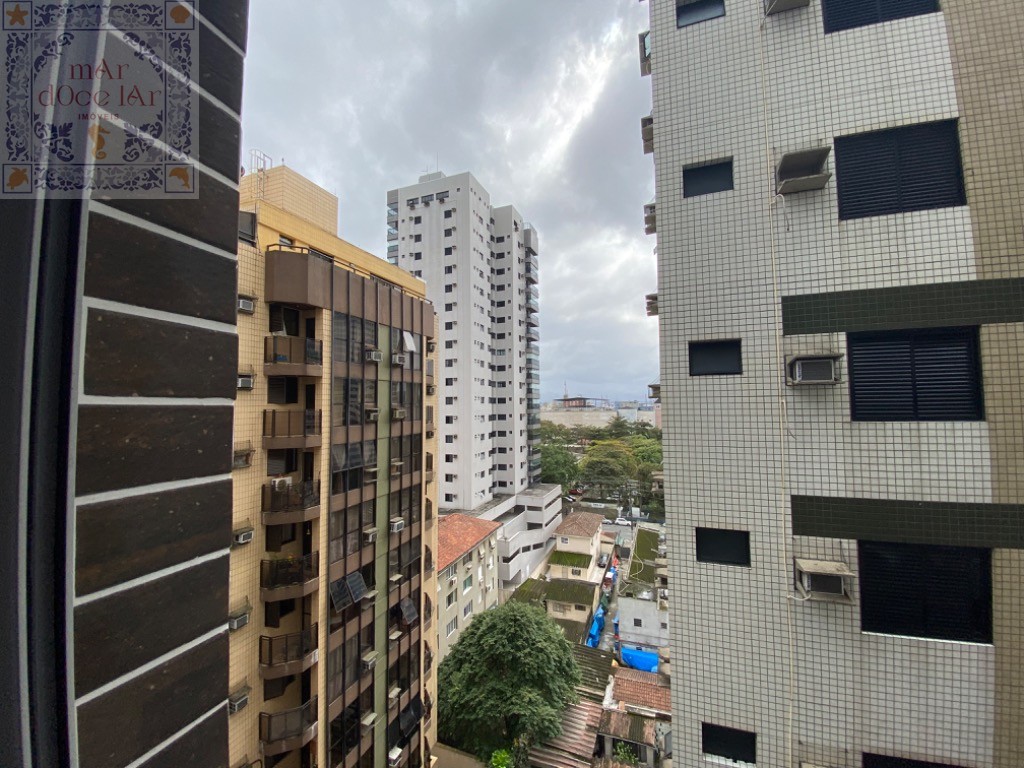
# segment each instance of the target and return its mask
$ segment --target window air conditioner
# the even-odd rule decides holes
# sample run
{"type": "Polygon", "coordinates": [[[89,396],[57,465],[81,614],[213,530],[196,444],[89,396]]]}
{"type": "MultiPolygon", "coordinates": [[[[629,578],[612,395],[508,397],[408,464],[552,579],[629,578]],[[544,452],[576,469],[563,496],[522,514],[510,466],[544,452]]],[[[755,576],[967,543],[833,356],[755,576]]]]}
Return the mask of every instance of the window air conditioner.
{"type": "Polygon", "coordinates": [[[401,764],[403,755],[402,749],[398,747],[392,747],[388,754],[388,762],[389,768],[396,768],[401,764]]]}
{"type": "Polygon", "coordinates": [[[436,342],[432,341],[428,341],[427,344],[427,349],[428,353],[432,353],[436,351],[436,342]]]}
{"type": "Polygon", "coordinates": [[[242,390],[252,390],[254,387],[254,376],[251,374],[239,374],[237,377],[237,389],[242,390]]]}
{"type": "Polygon", "coordinates": [[[796,589],[802,599],[835,602],[852,602],[848,581],[856,576],[849,568],[846,563],[840,562],[794,558],[796,589]]]}
{"type": "Polygon", "coordinates": [[[379,418],[379,408],[367,408],[365,414],[367,422],[377,422],[379,418]]]}
{"type": "Polygon", "coordinates": [[[456,585],[456,581],[457,581],[454,577],[449,579],[448,584],[449,587],[453,587],[456,585]]]}
{"type": "Polygon", "coordinates": [[[794,385],[831,385],[839,382],[839,370],[838,361],[841,356],[833,354],[824,354],[820,355],[804,355],[791,357],[787,366],[787,384],[794,385]]]}
{"type": "Polygon", "coordinates": [[[254,537],[254,531],[252,527],[243,529],[233,532],[233,543],[236,545],[243,545],[251,543],[254,537]]]}
{"type": "Polygon", "coordinates": [[[255,310],[255,304],[253,299],[239,296],[237,302],[237,307],[238,311],[247,314],[254,314],[255,310]]]}
{"type": "Polygon", "coordinates": [[[405,527],[405,521],[399,518],[395,518],[390,521],[389,529],[390,533],[397,533],[402,531],[405,527]]]}
{"type": "Polygon", "coordinates": [[[279,478],[275,478],[271,480],[271,486],[272,490],[280,492],[289,490],[292,485],[292,477],[281,477],[279,478]]]}
{"type": "Polygon", "coordinates": [[[373,670],[376,664],[379,655],[377,651],[369,651],[362,656],[361,660],[362,664],[362,668],[364,672],[369,672],[373,670]]]}
{"type": "MultiPolygon", "coordinates": [[[[401,694],[401,689],[397,686],[393,686],[388,692],[388,698],[389,702],[396,702],[401,694]]],[[[402,634],[398,632],[399,636],[402,634]]]]}
{"type": "Polygon", "coordinates": [[[391,359],[391,365],[395,367],[400,367],[405,365],[407,361],[407,356],[403,353],[393,353],[391,359]]]}
{"type": "Polygon", "coordinates": [[[360,726],[363,734],[365,734],[372,730],[375,725],[377,718],[377,714],[372,712],[364,716],[360,722],[360,726]]]}
{"type": "Polygon", "coordinates": [[[229,615],[228,620],[228,627],[229,631],[236,631],[246,626],[249,622],[250,614],[247,609],[245,612],[229,615]]]}
{"type": "Polygon", "coordinates": [[[392,586],[396,586],[401,583],[403,578],[401,573],[396,573],[389,576],[389,584],[392,586]]]}
{"type": "Polygon", "coordinates": [[[377,531],[373,529],[363,530],[364,544],[371,544],[375,542],[377,537],[377,531]]]}
{"type": "Polygon", "coordinates": [[[237,713],[246,707],[249,701],[249,692],[247,689],[235,693],[229,696],[228,705],[228,715],[237,713]]]}
{"type": "Polygon", "coordinates": [[[374,349],[367,349],[364,353],[364,361],[368,363],[379,363],[383,361],[383,355],[381,351],[374,349]]]}
{"type": "Polygon", "coordinates": [[[432,384],[428,384],[426,387],[426,393],[429,397],[435,395],[436,391],[436,385],[432,384]]]}

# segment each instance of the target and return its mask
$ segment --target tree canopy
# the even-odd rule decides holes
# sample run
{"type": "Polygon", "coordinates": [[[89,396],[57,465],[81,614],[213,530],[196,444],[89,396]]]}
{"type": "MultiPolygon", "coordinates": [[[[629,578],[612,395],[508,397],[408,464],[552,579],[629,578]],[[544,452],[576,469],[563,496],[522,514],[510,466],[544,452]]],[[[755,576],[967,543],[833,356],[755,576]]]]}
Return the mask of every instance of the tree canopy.
{"type": "Polygon", "coordinates": [[[580,672],[569,643],[556,623],[540,607],[517,601],[512,601],[478,615],[464,631],[438,668],[438,698],[439,738],[446,743],[476,755],[486,763],[495,750],[514,746],[521,748],[560,735],[562,716],[567,706],[578,700],[575,688],[580,680],[580,672]]]}
{"type": "Polygon", "coordinates": [[[635,478],[638,464],[628,444],[622,440],[601,440],[588,446],[580,463],[580,478],[586,483],[608,489],[619,489],[635,478]]]}
{"type": "Polygon", "coordinates": [[[541,481],[545,483],[556,483],[567,489],[573,486],[579,476],[579,470],[576,459],[572,452],[562,444],[555,443],[541,444],[540,456],[541,462],[541,481]]]}

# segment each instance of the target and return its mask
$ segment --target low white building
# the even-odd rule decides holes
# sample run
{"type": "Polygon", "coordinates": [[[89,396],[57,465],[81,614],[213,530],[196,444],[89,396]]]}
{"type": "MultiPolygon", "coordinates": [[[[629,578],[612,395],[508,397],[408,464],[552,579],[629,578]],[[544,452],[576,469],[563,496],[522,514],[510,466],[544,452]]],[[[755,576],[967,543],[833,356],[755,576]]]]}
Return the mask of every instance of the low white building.
{"type": "Polygon", "coordinates": [[[499,524],[461,514],[441,516],[438,523],[438,560],[437,601],[438,663],[442,660],[475,615],[499,604],[497,559],[499,524]]]}
{"type": "Polygon", "coordinates": [[[628,561],[621,571],[618,589],[618,606],[619,636],[622,647],[654,652],[669,645],[669,626],[667,564],[664,555],[664,544],[661,539],[662,534],[658,527],[637,524],[628,561]]]}

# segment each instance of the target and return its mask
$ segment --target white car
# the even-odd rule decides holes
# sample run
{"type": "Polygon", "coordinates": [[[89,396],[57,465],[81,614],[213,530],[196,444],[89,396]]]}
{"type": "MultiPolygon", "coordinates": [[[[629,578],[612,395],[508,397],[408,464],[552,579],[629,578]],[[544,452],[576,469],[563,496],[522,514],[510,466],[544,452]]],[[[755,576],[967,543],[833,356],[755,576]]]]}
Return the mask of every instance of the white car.
{"type": "Polygon", "coordinates": [[[632,523],[629,519],[621,517],[617,517],[614,521],[613,525],[627,526],[631,527],[632,523]]]}

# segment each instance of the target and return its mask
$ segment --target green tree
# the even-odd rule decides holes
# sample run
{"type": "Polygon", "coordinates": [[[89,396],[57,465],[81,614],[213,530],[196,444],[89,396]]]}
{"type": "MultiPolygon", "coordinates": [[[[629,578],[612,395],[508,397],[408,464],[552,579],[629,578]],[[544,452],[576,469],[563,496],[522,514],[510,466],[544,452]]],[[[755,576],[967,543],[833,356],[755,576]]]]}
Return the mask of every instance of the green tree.
{"type": "Polygon", "coordinates": [[[623,742],[617,742],[614,751],[614,757],[617,762],[635,766],[639,764],[639,760],[632,746],[623,742]]]}
{"type": "Polygon", "coordinates": [[[465,630],[438,668],[438,698],[439,738],[446,743],[476,755],[486,762],[497,749],[521,750],[560,734],[562,716],[567,706],[578,700],[575,688],[580,680],[580,672],[569,643],[559,627],[545,613],[542,608],[517,601],[510,601],[495,609],[479,614],[465,630]]]}
{"type": "Polygon", "coordinates": [[[622,440],[603,440],[591,444],[586,450],[580,465],[580,476],[583,482],[598,486],[606,492],[619,493],[635,478],[637,463],[628,445],[622,440]]]}
{"type": "Polygon", "coordinates": [[[575,456],[563,445],[555,443],[546,444],[542,443],[540,452],[541,466],[541,481],[545,483],[557,483],[567,490],[573,486],[579,476],[579,468],[575,456]]]}
{"type": "Polygon", "coordinates": [[[549,421],[541,421],[539,429],[539,436],[542,444],[553,444],[568,445],[575,442],[574,436],[572,430],[562,425],[559,425],[549,421]]]}
{"type": "Polygon", "coordinates": [[[653,465],[657,467],[661,465],[663,460],[661,442],[657,440],[637,434],[625,437],[624,441],[630,448],[634,457],[638,464],[644,464],[653,465]]]}
{"type": "Polygon", "coordinates": [[[604,428],[605,433],[609,439],[622,439],[633,433],[634,429],[634,425],[620,416],[616,415],[612,419],[604,428]]]}

